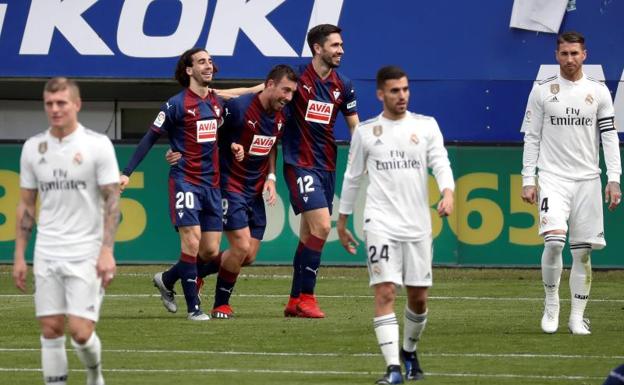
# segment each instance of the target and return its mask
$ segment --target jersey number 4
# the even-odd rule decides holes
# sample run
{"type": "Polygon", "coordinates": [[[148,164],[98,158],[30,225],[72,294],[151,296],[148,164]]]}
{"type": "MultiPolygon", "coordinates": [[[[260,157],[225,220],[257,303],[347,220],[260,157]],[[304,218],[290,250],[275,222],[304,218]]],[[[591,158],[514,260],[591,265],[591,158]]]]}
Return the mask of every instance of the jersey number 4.
{"type": "Polygon", "coordinates": [[[540,211],[547,212],[548,212],[549,207],[548,206],[548,199],[546,196],[544,199],[543,197],[540,207],[540,211]]]}
{"type": "Polygon", "coordinates": [[[381,245],[381,248],[378,255],[377,250],[377,246],[373,245],[368,248],[369,259],[371,264],[377,263],[381,259],[385,259],[387,262],[389,259],[388,245],[381,245]]]}

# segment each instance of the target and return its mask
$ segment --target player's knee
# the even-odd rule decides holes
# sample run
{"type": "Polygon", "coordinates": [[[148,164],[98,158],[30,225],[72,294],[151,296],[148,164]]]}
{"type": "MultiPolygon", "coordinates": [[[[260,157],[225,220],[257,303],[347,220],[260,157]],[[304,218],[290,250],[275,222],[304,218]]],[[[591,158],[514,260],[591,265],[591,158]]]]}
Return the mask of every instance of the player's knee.
{"type": "Polygon", "coordinates": [[[90,338],[93,332],[92,330],[82,330],[78,331],[72,332],[72,340],[76,343],[80,345],[84,345],[90,338]]]}
{"type": "Polygon", "coordinates": [[[60,337],[64,334],[64,325],[62,324],[58,325],[51,323],[41,324],[41,333],[45,339],[52,339],[60,337]]]}
{"type": "Polygon", "coordinates": [[[72,325],[71,322],[69,326],[71,337],[73,341],[83,346],[91,337],[94,331],[94,324],[84,323],[79,323],[72,325]]]}
{"type": "Polygon", "coordinates": [[[311,233],[316,237],[320,239],[325,240],[327,239],[331,229],[331,227],[329,223],[319,223],[311,227],[311,233]]]}
{"type": "Polygon", "coordinates": [[[250,243],[247,241],[238,241],[240,242],[232,243],[230,246],[230,251],[231,255],[238,259],[241,263],[242,264],[243,264],[250,250],[250,243]]]}
{"type": "Polygon", "coordinates": [[[256,257],[255,253],[248,253],[243,262],[242,266],[247,266],[251,265],[255,262],[256,258],[256,257]]]}
{"type": "Polygon", "coordinates": [[[396,295],[396,290],[394,284],[386,284],[382,284],[376,285],[375,290],[375,302],[377,307],[380,308],[391,306],[393,305],[396,295]]]}
{"type": "Polygon", "coordinates": [[[549,234],[544,237],[544,250],[542,258],[542,263],[548,265],[556,265],[561,263],[562,254],[566,239],[565,234],[549,234]]]}
{"type": "Polygon", "coordinates": [[[206,262],[212,261],[213,260],[217,258],[220,250],[218,245],[215,246],[201,247],[198,254],[201,259],[206,262]]]}
{"type": "Polygon", "coordinates": [[[546,241],[544,244],[545,249],[551,254],[555,255],[559,255],[562,254],[564,247],[565,243],[565,237],[563,242],[559,241],[546,241]]]}
{"type": "Polygon", "coordinates": [[[199,239],[196,239],[192,237],[184,237],[182,240],[182,250],[188,254],[191,255],[196,255],[199,253],[200,249],[200,244],[199,239]]]}

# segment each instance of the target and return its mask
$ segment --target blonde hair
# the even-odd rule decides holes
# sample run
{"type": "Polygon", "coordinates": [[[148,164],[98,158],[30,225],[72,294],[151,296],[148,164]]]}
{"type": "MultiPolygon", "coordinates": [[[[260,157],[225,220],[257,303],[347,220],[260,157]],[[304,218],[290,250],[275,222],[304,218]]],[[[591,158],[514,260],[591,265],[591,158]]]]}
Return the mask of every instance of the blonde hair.
{"type": "Polygon", "coordinates": [[[54,77],[47,82],[44,87],[44,92],[53,93],[65,90],[69,90],[73,97],[78,100],[80,99],[80,91],[79,87],[76,82],[70,79],[63,77],[54,77]]]}

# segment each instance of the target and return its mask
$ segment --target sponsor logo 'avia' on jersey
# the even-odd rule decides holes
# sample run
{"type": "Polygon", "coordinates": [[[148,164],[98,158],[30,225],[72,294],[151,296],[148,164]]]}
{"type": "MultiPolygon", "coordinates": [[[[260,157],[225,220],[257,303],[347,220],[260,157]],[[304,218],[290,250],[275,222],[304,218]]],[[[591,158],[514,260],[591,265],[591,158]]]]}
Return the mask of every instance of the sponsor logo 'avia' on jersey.
{"type": "Polygon", "coordinates": [[[305,119],[307,121],[318,123],[327,124],[330,122],[334,105],[331,103],[322,102],[314,100],[309,100],[306,112],[305,119]]]}
{"type": "Polygon", "coordinates": [[[249,155],[254,155],[263,156],[269,154],[273,145],[276,141],[276,137],[272,136],[254,135],[249,151],[249,155]]]}
{"type": "Polygon", "coordinates": [[[211,142],[216,140],[217,130],[217,122],[214,118],[209,120],[202,120],[196,122],[197,128],[197,143],[207,142],[211,142]]]}

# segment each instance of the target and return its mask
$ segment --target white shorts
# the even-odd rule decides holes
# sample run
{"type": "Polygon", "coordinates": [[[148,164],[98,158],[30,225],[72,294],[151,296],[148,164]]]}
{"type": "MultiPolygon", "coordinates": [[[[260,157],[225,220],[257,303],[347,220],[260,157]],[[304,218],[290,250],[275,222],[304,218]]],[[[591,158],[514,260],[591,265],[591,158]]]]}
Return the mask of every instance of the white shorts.
{"type": "Polygon", "coordinates": [[[561,178],[551,174],[540,173],[539,178],[538,207],[540,220],[539,229],[540,235],[552,230],[561,230],[568,231],[569,243],[590,243],[594,249],[602,249],[606,244],[604,236],[602,197],[602,191],[600,178],[576,181],[561,178]]]}
{"type": "Polygon", "coordinates": [[[427,238],[419,241],[399,241],[375,234],[366,231],[365,236],[366,240],[367,262],[370,280],[370,286],[381,283],[390,282],[400,286],[432,287],[432,246],[431,239],[427,238]]]}
{"type": "Polygon", "coordinates": [[[96,266],[96,261],[92,259],[77,261],[61,261],[42,259],[35,259],[34,265],[35,291],[34,295],[36,316],[38,317],[62,314],[76,316],[97,322],[99,318],[100,307],[104,296],[104,290],[101,285],[101,278],[97,277],[96,266]]]}

